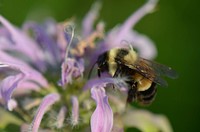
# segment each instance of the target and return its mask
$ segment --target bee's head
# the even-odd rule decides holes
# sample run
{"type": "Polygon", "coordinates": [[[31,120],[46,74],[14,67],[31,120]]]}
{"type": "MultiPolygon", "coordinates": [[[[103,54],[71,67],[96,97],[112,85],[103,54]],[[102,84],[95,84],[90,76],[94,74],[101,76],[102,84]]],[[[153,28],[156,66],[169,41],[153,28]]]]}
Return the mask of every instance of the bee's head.
{"type": "Polygon", "coordinates": [[[106,52],[102,54],[98,57],[96,64],[97,62],[98,68],[98,76],[100,76],[100,73],[107,71],[108,71],[108,64],[107,59],[108,61],[107,52],[106,52]]]}

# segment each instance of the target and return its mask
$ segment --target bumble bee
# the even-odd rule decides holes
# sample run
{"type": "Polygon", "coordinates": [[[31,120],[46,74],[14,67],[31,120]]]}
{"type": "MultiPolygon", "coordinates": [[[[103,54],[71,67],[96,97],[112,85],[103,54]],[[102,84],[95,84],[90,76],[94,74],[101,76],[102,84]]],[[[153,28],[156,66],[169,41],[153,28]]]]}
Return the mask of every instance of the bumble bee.
{"type": "Polygon", "coordinates": [[[155,97],[157,89],[156,90],[156,85],[167,86],[167,82],[163,79],[162,80],[161,76],[166,76],[173,79],[177,77],[177,73],[169,67],[140,57],[137,54],[132,48],[114,48],[101,54],[98,58],[96,64],[97,62],[98,68],[98,76],[100,77],[102,72],[107,72],[114,78],[119,76],[124,77],[128,77],[128,79],[126,83],[129,89],[128,91],[127,102],[130,103],[134,100],[135,100],[140,104],[146,105],[151,104],[155,97]]]}

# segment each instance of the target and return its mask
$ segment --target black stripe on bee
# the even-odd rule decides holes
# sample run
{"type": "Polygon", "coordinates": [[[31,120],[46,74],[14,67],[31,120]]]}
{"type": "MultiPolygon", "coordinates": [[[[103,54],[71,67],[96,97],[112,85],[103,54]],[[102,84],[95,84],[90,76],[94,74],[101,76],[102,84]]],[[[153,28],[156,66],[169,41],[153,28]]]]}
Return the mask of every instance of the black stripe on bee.
{"type": "Polygon", "coordinates": [[[129,52],[127,49],[118,49],[116,54],[115,61],[119,64],[123,63],[121,61],[122,57],[123,59],[124,57],[125,56],[130,53],[129,52]]]}
{"type": "Polygon", "coordinates": [[[127,102],[130,103],[134,101],[132,100],[136,98],[136,88],[130,88],[128,91],[127,102]]]}
{"type": "Polygon", "coordinates": [[[108,67],[108,60],[109,52],[105,52],[99,56],[97,62],[96,62],[98,65],[98,77],[99,75],[99,78],[101,73],[109,70],[108,67]]]}
{"type": "Polygon", "coordinates": [[[126,49],[119,49],[117,55],[118,57],[122,57],[122,58],[128,54],[130,52],[126,49]]]}
{"type": "Polygon", "coordinates": [[[156,93],[152,95],[151,96],[146,98],[142,98],[138,97],[137,100],[139,103],[140,104],[144,105],[148,105],[152,103],[154,101],[156,93]]]}
{"type": "Polygon", "coordinates": [[[148,105],[152,103],[155,97],[157,90],[156,85],[157,84],[153,82],[150,88],[144,91],[137,92],[137,97],[136,97],[138,102],[141,104],[146,105],[148,105]]]}
{"type": "Polygon", "coordinates": [[[149,87],[148,89],[144,91],[140,91],[136,94],[138,94],[138,96],[142,96],[143,98],[147,97],[146,98],[154,94],[155,94],[157,89],[156,88],[156,83],[152,82],[151,87],[150,85],[150,89],[149,87]]]}

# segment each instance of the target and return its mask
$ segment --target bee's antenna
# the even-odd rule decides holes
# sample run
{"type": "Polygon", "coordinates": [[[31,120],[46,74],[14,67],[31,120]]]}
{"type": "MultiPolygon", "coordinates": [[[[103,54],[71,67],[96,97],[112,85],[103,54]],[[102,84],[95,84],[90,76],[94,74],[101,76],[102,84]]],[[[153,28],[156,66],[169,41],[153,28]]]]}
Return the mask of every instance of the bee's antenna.
{"type": "Polygon", "coordinates": [[[130,49],[134,51],[133,47],[130,43],[129,45],[130,49]]]}
{"type": "Polygon", "coordinates": [[[95,62],[92,66],[90,70],[88,75],[88,79],[89,79],[93,70],[95,65],[96,65],[97,62],[95,62]]]}

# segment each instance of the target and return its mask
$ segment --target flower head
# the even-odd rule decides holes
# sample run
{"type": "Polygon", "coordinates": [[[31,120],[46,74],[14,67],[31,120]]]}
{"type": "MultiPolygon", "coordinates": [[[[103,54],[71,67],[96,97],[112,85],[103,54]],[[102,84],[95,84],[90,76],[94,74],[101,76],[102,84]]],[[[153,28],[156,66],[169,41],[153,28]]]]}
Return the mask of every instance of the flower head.
{"type": "MultiPolygon", "coordinates": [[[[71,130],[75,129],[86,130],[91,129],[92,132],[106,132],[118,130],[123,132],[123,127],[127,124],[117,125],[116,121],[116,117],[122,118],[124,114],[125,101],[118,98],[107,91],[114,86],[123,94],[127,94],[127,90],[125,80],[127,78],[112,78],[108,76],[88,80],[87,75],[91,66],[97,58],[99,54],[114,47],[124,47],[128,45],[121,42],[124,40],[130,43],[134,48],[138,49],[140,55],[149,59],[154,58],[156,54],[156,49],[152,41],[146,36],[138,33],[132,29],[135,25],[142,17],[151,12],[157,3],[157,0],[148,0],[148,2],[132,15],[121,25],[104,34],[104,22],[98,22],[95,29],[93,27],[101,6],[100,3],[95,3],[90,11],[83,20],[81,37],[77,37],[74,27],[71,24],[71,22],[58,23],[51,19],[41,24],[32,21],[25,23],[21,29],[14,26],[2,16],[0,16],[0,74],[0,101],[1,105],[6,107],[10,111],[14,110],[17,115],[21,115],[20,119],[24,122],[20,128],[35,132],[41,130],[53,131],[62,129],[65,130],[71,130]],[[53,111],[56,113],[55,119],[56,125],[51,125],[47,111],[53,111]],[[33,112],[38,105],[36,113],[32,116],[33,112]],[[68,31],[69,26],[72,30],[68,31]],[[97,41],[99,39],[102,41],[97,41]]],[[[135,126],[144,130],[142,126],[133,119],[135,123],[127,125],[135,126]]],[[[162,126],[157,122],[152,123],[156,126],[162,126]]],[[[127,122],[123,118],[121,121],[127,122]]],[[[131,113],[135,111],[130,109],[131,113]]],[[[132,116],[137,119],[136,115],[132,116]]]]}

